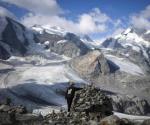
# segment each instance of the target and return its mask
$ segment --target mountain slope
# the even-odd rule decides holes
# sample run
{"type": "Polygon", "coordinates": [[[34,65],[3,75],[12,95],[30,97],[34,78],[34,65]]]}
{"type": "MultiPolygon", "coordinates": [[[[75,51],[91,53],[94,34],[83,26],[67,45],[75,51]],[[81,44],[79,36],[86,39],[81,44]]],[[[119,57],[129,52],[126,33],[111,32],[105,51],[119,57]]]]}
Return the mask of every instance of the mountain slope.
{"type": "Polygon", "coordinates": [[[44,44],[46,45],[46,49],[48,49],[52,52],[54,52],[58,54],[63,55],[70,57],[74,57],[86,54],[90,49],[87,45],[82,42],[78,36],[72,33],[70,33],[66,31],[65,30],[58,27],[42,26],[37,26],[37,25],[32,27],[33,30],[38,32],[37,34],[36,32],[36,37],[40,43],[44,44]]]}
{"type": "Polygon", "coordinates": [[[101,45],[101,47],[105,55],[109,55],[116,56],[121,59],[122,58],[129,61],[129,62],[133,63],[141,68],[141,70],[145,73],[149,73],[150,71],[150,42],[145,40],[134,31],[134,29],[130,28],[127,29],[127,30],[118,35],[113,38],[110,38],[104,41],[101,45]]]}
{"type": "Polygon", "coordinates": [[[16,54],[24,55],[27,51],[28,41],[27,37],[25,40],[25,27],[22,25],[11,19],[7,17],[0,17],[1,23],[1,25],[3,25],[2,29],[1,27],[0,36],[0,44],[7,53],[9,53],[9,57],[11,54],[18,55],[16,54]]]}

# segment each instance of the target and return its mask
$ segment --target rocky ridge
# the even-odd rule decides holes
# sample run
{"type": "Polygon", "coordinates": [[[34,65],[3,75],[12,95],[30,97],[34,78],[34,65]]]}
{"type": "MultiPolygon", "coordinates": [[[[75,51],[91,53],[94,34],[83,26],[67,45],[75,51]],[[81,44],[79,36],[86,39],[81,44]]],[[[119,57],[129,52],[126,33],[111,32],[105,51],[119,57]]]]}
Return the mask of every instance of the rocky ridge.
{"type": "Polygon", "coordinates": [[[60,125],[148,125],[150,120],[146,120],[142,122],[138,122],[127,119],[122,119],[114,115],[112,115],[112,107],[111,100],[104,94],[102,94],[100,90],[90,86],[91,87],[86,87],[76,93],[73,103],[71,112],[66,112],[66,111],[62,109],[58,112],[52,111],[54,112],[47,114],[49,115],[44,116],[32,114],[26,111],[25,107],[21,106],[17,106],[15,107],[10,105],[9,101],[7,99],[7,103],[3,104],[0,105],[0,125],[6,125],[4,124],[11,125],[60,125]],[[83,92],[85,94],[86,100],[83,96],[83,92]],[[83,103],[82,99],[85,99],[84,103],[83,103]],[[92,96],[95,94],[96,92],[96,96],[92,96]],[[77,98],[80,96],[82,98],[77,98]],[[83,110],[78,110],[81,109],[83,110]]]}

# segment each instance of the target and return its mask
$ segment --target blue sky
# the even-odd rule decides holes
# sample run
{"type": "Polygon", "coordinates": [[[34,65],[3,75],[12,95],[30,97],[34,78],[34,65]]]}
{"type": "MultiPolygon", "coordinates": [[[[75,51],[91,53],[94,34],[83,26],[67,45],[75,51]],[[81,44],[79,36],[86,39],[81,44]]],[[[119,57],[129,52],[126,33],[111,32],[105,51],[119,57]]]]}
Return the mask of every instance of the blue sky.
{"type": "Polygon", "coordinates": [[[59,5],[64,9],[68,10],[72,13],[74,17],[78,15],[89,11],[93,8],[99,8],[104,12],[106,13],[113,18],[119,18],[125,16],[127,17],[128,16],[132,13],[138,12],[144,9],[145,9],[146,6],[150,4],[150,0],[58,0],[59,5]]]}
{"type": "MultiPolygon", "coordinates": [[[[150,0],[56,0],[42,0],[44,1],[38,0],[0,0],[0,7],[7,10],[5,12],[8,11],[16,16],[20,22],[29,27],[35,24],[45,25],[47,24],[52,26],[54,25],[62,27],[71,32],[74,32],[80,35],[86,34],[90,35],[93,39],[101,39],[113,35],[111,34],[116,34],[122,31],[127,27],[132,25],[133,26],[140,29],[145,28],[149,29],[150,19],[150,0]]],[[[2,12],[4,13],[4,11],[0,10],[2,14],[2,12]]]]}

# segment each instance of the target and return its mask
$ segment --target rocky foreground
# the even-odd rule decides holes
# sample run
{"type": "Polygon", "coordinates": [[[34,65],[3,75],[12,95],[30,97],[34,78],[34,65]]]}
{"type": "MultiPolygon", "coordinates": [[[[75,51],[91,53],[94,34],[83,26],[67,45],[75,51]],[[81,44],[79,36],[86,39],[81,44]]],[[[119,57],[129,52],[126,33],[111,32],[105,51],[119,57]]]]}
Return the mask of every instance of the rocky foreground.
{"type": "Polygon", "coordinates": [[[88,86],[77,92],[76,93],[72,103],[71,111],[69,113],[65,110],[61,110],[57,113],[54,111],[51,113],[45,116],[33,114],[28,112],[25,107],[21,106],[15,106],[11,105],[10,100],[11,99],[8,99],[0,105],[0,125],[150,125],[150,120],[146,120],[142,122],[138,122],[132,121],[128,119],[121,119],[117,116],[113,115],[112,100],[101,92],[99,89],[92,87],[88,86]]]}

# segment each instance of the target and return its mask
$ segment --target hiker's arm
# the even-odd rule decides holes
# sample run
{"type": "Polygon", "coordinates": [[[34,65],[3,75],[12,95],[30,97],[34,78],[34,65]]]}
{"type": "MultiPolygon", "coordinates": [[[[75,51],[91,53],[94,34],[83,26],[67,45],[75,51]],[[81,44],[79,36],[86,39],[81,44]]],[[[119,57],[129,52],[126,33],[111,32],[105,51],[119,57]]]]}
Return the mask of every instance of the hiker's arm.
{"type": "Polygon", "coordinates": [[[78,91],[82,89],[83,88],[75,88],[75,91],[78,91]]]}

